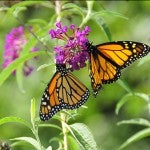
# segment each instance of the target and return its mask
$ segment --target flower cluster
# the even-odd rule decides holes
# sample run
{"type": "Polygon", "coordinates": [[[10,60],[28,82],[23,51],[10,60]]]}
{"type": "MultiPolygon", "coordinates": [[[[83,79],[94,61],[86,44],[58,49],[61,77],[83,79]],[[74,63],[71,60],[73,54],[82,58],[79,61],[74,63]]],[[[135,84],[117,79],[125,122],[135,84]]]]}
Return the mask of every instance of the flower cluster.
{"type": "MultiPolygon", "coordinates": [[[[3,68],[5,68],[10,64],[17,58],[19,57],[20,53],[22,50],[24,46],[27,42],[27,39],[24,32],[24,28],[22,26],[18,26],[20,27],[14,28],[12,29],[11,32],[6,35],[4,48],[5,50],[3,56],[4,59],[3,68]]],[[[28,75],[33,71],[33,67],[28,64],[28,62],[25,62],[23,69],[23,74],[27,76],[28,75]]],[[[39,49],[35,47],[31,49],[31,52],[37,51],[39,49]]],[[[12,72],[15,73],[15,72],[16,71],[12,72]]]]}
{"type": "Polygon", "coordinates": [[[84,61],[88,60],[88,56],[86,44],[88,42],[87,35],[89,34],[90,30],[90,29],[87,25],[82,31],[80,28],[76,28],[74,24],[70,25],[70,29],[66,26],[62,26],[61,22],[59,22],[55,24],[57,28],[56,30],[52,29],[49,32],[49,33],[53,39],[54,38],[62,40],[66,42],[64,45],[60,46],[55,46],[54,49],[56,53],[56,63],[59,64],[64,64],[69,65],[70,70],[78,70],[86,65],[84,61]]]}

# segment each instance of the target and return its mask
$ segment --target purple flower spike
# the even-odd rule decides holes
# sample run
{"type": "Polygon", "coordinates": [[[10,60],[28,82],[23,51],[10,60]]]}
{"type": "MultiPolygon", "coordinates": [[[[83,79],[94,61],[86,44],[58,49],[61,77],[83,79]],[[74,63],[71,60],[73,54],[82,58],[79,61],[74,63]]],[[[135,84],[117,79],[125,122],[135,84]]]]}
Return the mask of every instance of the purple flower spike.
{"type": "Polygon", "coordinates": [[[54,49],[56,53],[55,59],[57,64],[66,64],[71,71],[75,70],[79,70],[81,68],[86,66],[86,63],[85,63],[88,59],[88,54],[86,46],[86,44],[88,41],[87,35],[89,34],[90,30],[91,29],[87,26],[82,30],[79,28],[75,27],[74,23],[70,25],[70,29],[66,26],[62,26],[61,22],[57,22],[59,23],[56,23],[56,30],[52,29],[49,32],[49,33],[53,39],[54,38],[60,39],[66,42],[64,45],[60,46],[55,46],[54,49]]]}
{"type": "MultiPolygon", "coordinates": [[[[27,41],[24,31],[24,27],[20,26],[17,28],[13,28],[10,33],[7,34],[5,40],[4,50],[4,54],[3,55],[4,61],[2,65],[3,68],[5,68],[10,64],[16,59],[20,56],[20,52],[21,52],[24,46],[27,42],[27,41]]],[[[25,76],[29,75],[33,70],[33,67],[28,64],[28,62],[25,62],[23,69],[23,72],[25,76]]],[[[37,47],[33,47],[31,50],[31,52],[34,52],[38,50],[38,48],[37,47]]],[[[14,70],[13,74],[15,74],[16,71],[14,70]]]]}

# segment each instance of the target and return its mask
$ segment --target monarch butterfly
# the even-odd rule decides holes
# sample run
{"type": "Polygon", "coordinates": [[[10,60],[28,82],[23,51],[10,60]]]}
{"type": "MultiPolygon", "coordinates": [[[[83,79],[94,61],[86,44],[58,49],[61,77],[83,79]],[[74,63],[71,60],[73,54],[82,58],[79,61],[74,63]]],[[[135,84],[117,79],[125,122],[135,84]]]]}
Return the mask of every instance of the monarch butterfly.
{"type": "Polygon", "coordinates": [[[135,42],[129,41],[119,41],[115,42],[110,42],[97,45],[95,45],[95,46],[90,43],[87,43],[87,47],[89,55],[90,63],[90,72],[91,84],[95,98],[103,83],[104,84],[111,83],[115,81],[120,78],[121,73],[121,69],[125,68],[126,67],[137,59],[141,58],[148,54],[150,52],[150,48],[149,46],[142,43],[135,42]]]}
{"type": "Polygon", "coordinates": [[[50,82],[47,86],[42,97],[40,108],[40,119],[44,121],[49,119],[59,111],[62,109],[73,109],[78,108],[83,104],[85,103],[89,96],[89,91],[72,73],[68,72],[65,65],[60,64],[56,64],[56,72],[53,76],[50,82]]]}

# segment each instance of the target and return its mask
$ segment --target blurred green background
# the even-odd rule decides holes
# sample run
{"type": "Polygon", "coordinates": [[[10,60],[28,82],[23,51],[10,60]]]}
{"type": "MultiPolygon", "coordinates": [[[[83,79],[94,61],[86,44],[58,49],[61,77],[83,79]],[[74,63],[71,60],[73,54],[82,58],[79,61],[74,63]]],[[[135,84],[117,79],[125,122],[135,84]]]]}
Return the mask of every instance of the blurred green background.
{"type": "MultiPolygon", "coordinates": [[[[143,128],[142,126],[128,125],[117,126],[116,123],[122,120],[141,117],[148,119],[150,119],[146,103],[142,100],[137,98],[133,98],[124,105],[118,115],[115,114],[116,103],[128,92],[116,82],[109,85],[104,85],[102,90],[101,90],[95,99],[92,94],[85,105],[87,109],[82,108],[78,109],[79,116],[75,118],[72,122],[84,122],[90,129],[99,147],[103,150],[114,150],[118,147],[128,138],[136,132],[143,128]]],[[[105,22],[109,28],[113,41],[122,40],[128,40],[141,42],[150,45],[150,1],[95,1],[93,8],[93,11],[102,11],[103,9],[121,14],[129,19],[122,18],[116,15],[103,13],[101,17],[105,22]]],[[[34,96],[36,100],[37,118],[40,105],[41,97],[46,86],[54,72],[54,66],[47,67],[39,71],[35,71],[41,65],[50,63],[50,59],[54,59],[47,54],[45,54],[38,58],[34,72],[28,77],[23,77],[23,82],[25,93],[21,92],[18,87],[15,76],[11,75],[0,88],[0,118],[11,116],[20,117],[30,122],[30,106],[31,100],[34,96]]],[[[131,89],[136,92],[150,94],[150,71],[149,62],[138,65],[139,61],[136,62],[122,71],[121,80],[128,84],[131,89]]],[[[39,4],[30,6],[25,11],[21,12],[19,17],[27,24],[31,19],[42,19],[49,23],[55,11],[52,7],[54,3],[47,2],[47,4],[51,4],[49,6],[43,3],[43,5],[39,4]]],[[[5,35],[10,32],[11,28],[21,25],[13,16],[6,17],[6,11],[0,10],[0,18],[3,18],[0,22],[0,64],[3,64],[3,56],[5,35]]],[[[33,136],[29,130],[22,125],[15,123],[10,123],[0,126],[0,140],[7,141],[12,138],[22,136],[33,136]]],[[[103,30],[94,22],[91,19],[86,25],[90,26],[91,32],[89,38],[94,44],[98,44],[108,42],[108,39],[103,30]]],[[[48,146],[49,139],[58,135],[58,131],[51,128],[39,128],[39,135],[44,146],[48,146]]],[[[150,150],[150,138],[146,138],[126,148],[126,150],[150,150]]],[[[90,83],[90,79],[88,75],[88,66],[80,71],[73,72],[91,91],[90,83]]],[[[63,24],[66,25],[73,23],[77,26],[81,24],[81,17],[75,13],[62,19],[63,24]]],[[[0,2],[1,7],[12,7],[15,3],[12,1],[8,2],[4,1],[0,2]]],[[[42,38],[46,37],[47,42],[51,52],[52,52],[52,42],[47,32],[42,38]]],[[[72,1],[77,5],[86,8],[86,2],[82,1],[72,1]]],[[[26,144],[24,147],[20,146],[15,148],[19,150],[32,149],[34,148],[26,144]]],[[[61,124],[53,118],[46,123],[57,124],[61,124]]],[[[55,148],[58,147],[53,141],[51,145],[55,148]]],[[[37,27],[42,29],[42,24],[37,27]]],[[[44,51],[44,48],[39,49],[44,51]]],[[[35,23],[33,26],[37,26],[35,23]]],[[[2,72],[2,66],[0,69],[2,72]]]]}

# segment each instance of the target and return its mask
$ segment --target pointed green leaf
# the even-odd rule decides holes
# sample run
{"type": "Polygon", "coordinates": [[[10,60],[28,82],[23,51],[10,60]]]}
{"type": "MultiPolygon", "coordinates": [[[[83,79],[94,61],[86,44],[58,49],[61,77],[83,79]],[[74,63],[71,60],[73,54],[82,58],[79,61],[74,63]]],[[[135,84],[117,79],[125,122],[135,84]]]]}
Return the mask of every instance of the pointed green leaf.
{"type": "Polygon", "coordinates": [[[25,92],[23,85],[23,72],[22,67],[23,69],[23,64],[21,64],[17,67],[16,71],[16,75],[17,83],[19,88],[22,93],[26,93],[25,92]]]}
{"type": "Polygon", "coordinates": [[[144,93],[135,93],[135,95],[143,99],[145,102],[150,103],[150,96],[144,93]]]}
{"type": "Polygon", "coordinates": [[[117,150],[121,150],[135,142],[136,142],[146,137],[149,137],[150,135],[150,128],[145,128],[147,129],[144,129],[138,132],[126,140],[117,150]]]}
{"type": "Polygon", "coordinates": [[[150,127],[150,121],[147,120],[142,118],[135,118],[137,119],[124,120],[117,123],[117,125],[130,124],[140,125],[150,127]]]}
{"type": "Polygon", "coordinates": [[[62,131],[62,127],[61,129],[58,125],[50,124],[39,124],[38,127],[46,127],[51,128],[49,127],[57,129],[61,131],[62,131]]]}
{"type": "Polygon", "coordinates": [[[30,144],[34,147],[37,149],[35,150],[41,150],[41,148],[38,142],[34,139],[30,137],[20,137],[16,138],[10,140],[15,140],[24,141],[30,144]]]}
{"type": "Polygon", "coordinates": [[[115,111],[115,112],[118,116],[119,111],[124,104],[129,100],[131,100],[129,98],[134,94],[129,93],[129,94],[124,95],[121,99],[117,104],[115,111]]]}
{"type": "Polygon", "coordinates": [[[46,147],[46,150],[52,150],[52,147],[50,145],[47,149],[46,147]]]}
{"type": "Polygon", "coordinates": [[[75,140],[72,136],[68,136],[67,139],[68,137],[68,150],[78,150],[79,148],[79,147],[75,140]]]}
{"type": "Polygon", "coordinates": [[[120,109],[127,101],[131,100],[131,97],[134,96],[135,98],[135,96],[139,97],[143,100],[148,103],[148,108],[150,111],[150,98],[147,94],[143,93],[129,93],[124,96],[122,98],[117,104],[115,111],[116,114],[118,114],[120,109]]]}
{"type": "Polygon", "coordinates": [[[32,128],[30,124],[25,120],[21,119],[23,118],[13,117],[6,117],[1,119],[0,120],[0,125],[7,123],[20,123],[24,125],[30,129],[31,131],[32,129],[32,128]]]}
{"type": "Polygon", "coordinates": [[[0,73],[0,87],[4,82],[9,76],[9,74],[10,76],[12,72],[22,63],[23,63],[28,60],[36,56],[40,55],[45,54],[45,51],[39,51],[37,52],[29,53],[22,56],[15,60],[6,68],[0,73]]]}
{"type": "Polygon", "coordinates": [[[138,62],[138,66],[140,66],[146,63],[149,63],[150,61],[150,56],[149,58],[148,56],[143,58],[138,62]]]}
{"type": "Polygon", "coordinates": [[[100,27],[104,32],[109,41],[112,41],[112,38],[111,33],[109,29],[109,28],[105,22],[103,18],[97,17],[93,17],[95,18],[92,18],[100,27]]]}
{"type": "Polygon", "coordinates": [[[13,12],[13,16],[17,18],[19,13],[22,11],[24,11],[28,8],[24,7],[17,7],[13,12]]]}
{"type": "Polygon", "coordinates": [[[116,81],[118,82],[117,83],[128,92],[131,93],[133,93],[132,90],[126,82],[120,79],[116,81]]]}
{"type": "Polygon", "coordinates": [[[64,4],[62,7],[63,9],[70,12],[74,12],[79,13],[82,17],[83,18],[84,18],[84,14],[83,10],[85,9],[81,9],[83,8],[78,6],[78,5],[71,3],[66,3],[68,4],[64,4]]]}
{"type": "Polygon", "coordinates": [[[55,66],[55,64],[53,63],[51,64],[44,64],[38,67],[37,70],[38,71],[47,67],[51,66],[55,66]]]}
{"type": "Polygon", "coordinates": [[[102,19],[104,15],[110,15],[111,16],[123,18],[123,19],[127,20],[129,19],[122,14],[117,12],[104,10],[101,10],[101,11],[93,13],[93,16],[91,17],[102,17],[102,19]]]}
{"type": "Polygon", "coordinates": [[[7,14],[5,16],[4,20],[1,21],[7,21],[8,20],[8,16],[9,18],[13,12],[13,10],[14,12],[16,8],[20,7],[24,7],[33,5],[42,3],[42,1],[24,1],[17,3],[12,6],[12,7],[8,9],[7,14]]]}
{"type": "Polygon", "coordinates": [[[76,124],[69,125],[72,131],[71,132],[71,133],[77,141],[81,147],[85,150],[97,150],[97,145],[91,132],[85,124],[81,123],[74,123],[76,124]]]}

